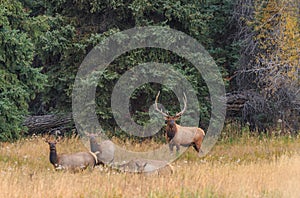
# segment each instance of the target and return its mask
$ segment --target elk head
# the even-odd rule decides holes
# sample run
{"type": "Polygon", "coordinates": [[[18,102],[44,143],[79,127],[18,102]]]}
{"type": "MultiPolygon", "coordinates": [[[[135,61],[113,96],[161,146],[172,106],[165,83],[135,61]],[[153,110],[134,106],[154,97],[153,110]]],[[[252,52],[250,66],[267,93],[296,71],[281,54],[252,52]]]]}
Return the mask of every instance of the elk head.
{"type": "Polygon", "coordinates": [[[50,154],[49,159],[51,163],[55,166],[55,169],[58,165],[59,161],[59,156],[57,155],[56,148],[56,144],[59,142],[60,138],[53,140],[50,141],[50,136],[48,136],[45,140],[45,142],[49,144],[50,154]]]}
{"type": "Polygon", "coordinates": [[[55,150],[56,148],[56,144],[61,140],[60,136],[59,138],[54,140],[50,140],[50,136],[49,136],[45,139],[44,140],[45,142],[49,144],[50,150],[55,150]]]}
{"type": "Polygon", "coordinates": [[[187,105],[187,99],[185,93],[183,93],[184,97],[183,99],[184,103],[184,108],[178,113],[177,113],[173,116],[169,115],[169,113],[166,113],[161,110],[158,107],[158,103],[157,105],[158,98],[160,94],[160,92],[158,92],[158,93],[155,100],[155,109],[163,115],[165,120],[166,120],[166,123],[168,127],[173,128],[176,126],[176,122],[175,121],[180,118],[183,113],[185,112],[187,105]]]}

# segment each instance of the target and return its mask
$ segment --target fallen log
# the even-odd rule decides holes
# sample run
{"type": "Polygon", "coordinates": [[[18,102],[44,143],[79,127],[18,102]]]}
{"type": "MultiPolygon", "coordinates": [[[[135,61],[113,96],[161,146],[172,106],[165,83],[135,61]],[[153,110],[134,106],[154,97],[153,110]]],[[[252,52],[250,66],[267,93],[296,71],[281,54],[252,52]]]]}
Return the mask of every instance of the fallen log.
{"type": "Polygon", "coordinates": [[[246,102],[249,100],[249,93],[247,92],[235,92],[233,93],[227,93],[226,96],[227,102],[226,107],[227,105],[227,111],[241,111],[241,110],[246,102]]]}
{"type": "MultiPolygon", "coordinates": [[[[29,116],[25,118],[24,124],[28,129],[28,134],[38,134],[52,132],[58,130],[62,132],[66,129],[74,129],[74,124],[71,113],[66,113],[68,114],[57,114],[45,115],[33,116],[29,116]]],[[[227,102],[226,107],[227,105],[227,116],[235,116],[241,112],[243,108],[245,103],[249,100],[249,96],[251,96],[251,94],[248,90],[244,92],[238,92],[228,93],[226,94],[227,102]]]]}
{"type": "Polygon", "coordinates": [[[59,129],[61,131],[68,128],[73,128],[74,126],[73,120],[72,118],[72,114],[68,113],[70,114],[51,115],[47,115],[31,116],[26,117],[23,125],[27,127],[28,129],[28,134],[39,134],[51,132],[59,129]]]}

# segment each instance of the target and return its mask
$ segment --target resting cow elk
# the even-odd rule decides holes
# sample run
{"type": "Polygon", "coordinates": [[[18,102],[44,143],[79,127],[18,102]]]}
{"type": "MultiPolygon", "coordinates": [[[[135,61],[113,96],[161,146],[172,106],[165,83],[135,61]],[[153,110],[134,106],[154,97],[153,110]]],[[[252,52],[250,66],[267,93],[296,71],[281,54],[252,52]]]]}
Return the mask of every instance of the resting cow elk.
{"type": "Polygon", "coordinates": [[[148,159],[144,159],[140,158],[142,159],[136,159],[130,160],[130,161],[120,165],[117,167],[122,171],[126,171],[136,173],[155,174],[159,175],[168,174],[172,174],[173,172],[173,167],[167,161],[153,160],[148,159]]]}
{"type": "Polygon", "coordinates": [[[187,106],[187,99],[185,95],[185,93],[183,99],[184,103],[184,107],[178,114],[177,112],[175,116],[172,116],[164,112],[158,108],[158,104],[157,103],[160,92],[158,92],[158,93],[155,100],[155,109],[163,115],[166,122],[167,123],[166,130],[167,141],[169,142],[169,147],[171,152],[173,152],[173,147],[176,146],[176,149],[178,153],[180,149],[180,146],[188,146],[193,145],[193,146],[198,153],[202,152],[201,147],[201,145],[205,135],[205,133],[201,128],[195,127],[186,127],[176,124],[176,120],[180,118],[185,111],[187,106]]]}
{"type": "Polygon", "coordinates": [[[56,145],[58,141],[49,141],[48,138],[44,141],[49,144],[50,152],[50,157],[49,155],[50,162],[54,167],[57,170],[73,170],[71,171],[83,170],[87,168],[87,167],[91,167],[93,168],[98,162],[96,155],[90,152],[79,152],[71,154],[57,154],[56,147],[56,145]]]}
{"type": "Polygon", "coordinates": [[[110,164],[113,162],[114,158],[115,147],[113,142],[109,140],[106,140],[98,144],[94,135],[90,135],[90,146],[91,152],[95,153],[97,157],[98,161],[98,164],[103,164],[105,165],[110,164]]]}

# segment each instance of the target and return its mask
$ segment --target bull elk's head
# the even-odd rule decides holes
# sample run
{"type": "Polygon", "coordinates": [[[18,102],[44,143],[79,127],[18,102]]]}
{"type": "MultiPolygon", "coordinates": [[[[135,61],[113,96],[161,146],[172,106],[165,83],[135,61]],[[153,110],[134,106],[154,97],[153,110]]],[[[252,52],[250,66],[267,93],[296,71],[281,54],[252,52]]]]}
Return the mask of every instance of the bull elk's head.
{"type": "Polygon", "coordinates": [[[167,124],[169,127],[173,127],[175,125],[175,121],[180,118],[183,113],[185,112],[187,105],[187,99],[185,93],[183,93],[184,97],[183,99],[184,103],[184,108],[178,113],[177,113],[173,116],[169,115],[169,113],[166,113],[161,110],[158,107],[158,103],[157,105],[158,98],[160,94],[160,92],[158,92],[158,93],[155,100],[155,109],[163,115],[165,120],[166,120],[167,124]]]}

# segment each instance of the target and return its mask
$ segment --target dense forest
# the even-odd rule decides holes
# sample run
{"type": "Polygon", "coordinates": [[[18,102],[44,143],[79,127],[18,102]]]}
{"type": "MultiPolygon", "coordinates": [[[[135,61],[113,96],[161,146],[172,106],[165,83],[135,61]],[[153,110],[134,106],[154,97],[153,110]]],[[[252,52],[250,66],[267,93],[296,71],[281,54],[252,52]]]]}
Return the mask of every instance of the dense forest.
{"type": "MultiPolygon", "coordinates": [[[[234,122],[247,126],[254,132],[268,132],[279,126],[282,133],[298,134],[300,126],[300,82],[299,78],[300,62],[300,42],[299,1],[294,0],[168,0],[59,0],[0,0],[0,141],[13,141],[23,136],[57,130],[70,133],[75,128],[71,118],[72,108],[72,92],[75,78],[79,67],[87,54],[100,42],[114,34],[134,27],[151,26],[159,26],[168,27],[183,32],[197,40],[212,56],[220,71],[226,88],[227,102],[226,123],[234,122]],[[38,123],[48,119],[52,124],[38,123]]],[[[185,59],[164,49],[146,48],[132,50],[116,58],[102,74],[97,83],[96,102],[96,112],[101,125],[109,135],[123,137],[124,133],[118,128],[111,110],[111,96],[114,85],[126,71],[139,64],[149,62],[168,63],[188,79],[195,90],[200,104],[199,108],[200,116],[199,126],[207,129],[211,115],[210,93],[205,82],[194,66],[185,59]]],[[[161,100],[169,102],[163,105],[172,113],[180,111],[179,101],[169,88],[156,83],[148,83],[136,90],[130,100],[130,114],[137,123],[142,125],[149,120],[149,106],[153,104],[157,91],[162,90],[161,100]]]]}

